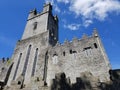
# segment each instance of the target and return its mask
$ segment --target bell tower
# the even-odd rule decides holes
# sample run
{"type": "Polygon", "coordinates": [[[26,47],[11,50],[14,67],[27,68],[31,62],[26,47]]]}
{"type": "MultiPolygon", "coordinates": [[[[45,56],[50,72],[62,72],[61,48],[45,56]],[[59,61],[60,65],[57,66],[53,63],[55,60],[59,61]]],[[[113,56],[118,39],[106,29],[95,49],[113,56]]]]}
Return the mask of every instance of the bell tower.
{"type": "MultiPolygon", "coordinates": [[[[30,81],[31,77],[38,76],[43,77],[44,75],[44,68],[45,54],[49,46],[53,46],[57,43],[58,39],[58,18],[55,14],[55,16],[53,16],[52,11],[52,7],[50,3],[46,4],[45,4],[43,8],[43,11],[39,13],[38,14],[36,9],[35,9],[29,12],[28,18],[27,21],[24,32],[22,36],[21,40],[18,41],[12,57],[12,60],[14,64],[11,72],[10,77],[8,81],[8,86],[10,85],[12,81],[16,81],[17,83],[18,78],[22,76],[24,78],[24,82],[22,82],[22,83],[27,85],[30,81]],[[40,72],[37,72],[38,71],[40,72]]],[[[18,82],[20,82],[19,80],[18,82]]]]}
{"type": "Polygon", "coordinates": [[[55,14],[55,16],[52,15],[52,7],[50,3],[46,4],[45,4],[42,12],[41,13],[37,13],[37,10],[35,9],[30,11],[29,14],[25,28],[22,38],[22,40],[38,35],[46,32],[49,32],[49,36],[48,34],[49,37],[46,37],[49,39],[49,43],[52,45],[56,45],[55,44],[58,40],[58,18],[55,14]]]}

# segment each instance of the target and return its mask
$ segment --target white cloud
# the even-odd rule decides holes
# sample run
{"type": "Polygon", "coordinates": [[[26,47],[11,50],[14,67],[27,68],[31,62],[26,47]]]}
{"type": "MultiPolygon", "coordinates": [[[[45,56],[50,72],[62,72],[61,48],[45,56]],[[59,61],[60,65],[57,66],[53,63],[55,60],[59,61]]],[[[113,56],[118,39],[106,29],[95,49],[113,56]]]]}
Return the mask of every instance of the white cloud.
{"type": "Polygon", "coordinates": [[[70,2],[70,0],[57,0],[58,2],[62,2],[66,4],[70,2]]]}
{"type": "Polygon", "coordinates": [[[45,0],[46,3],[51,3],[52,4],[55,11],[56,12],[60,13],[61,11],[57,4],[57,3],[54,2],[54,0],[45,0]]]}
{"type": "Polygon", "coordinates": [[[85,20],[83,24],[84,27],[88,27],[89,25],[93,23],[93,21],[91,20],[85,20]]]}
{"type": "Polygon", "coordinates": [[[54,4],[54,0],[45,0],[46,3],[50,3],[49,2],[53,5],[54,4]]]}
{"type": "Polygon", "coordinates": [[[80,28],[80,24],[67,24],[69,25],[65,24],[64,27],[65,28],[72,30],[78,30],[80,28]]]}
{"type": "Polygon", "coordinates": [[[93,23],[93,20],[96,19],[102,21],[104,21],[109,15],[111,13],[119,14],[120,12],[120,1],[118,0],[57,0],[58,4],[59,3],[61,2],[66,4],[66,3],[68,4],[69,2],[69,11],[75,13],[76,17],[79,17],[84,18],[83,23],[84,26],[86,27],[93,23]]]}
{"type": "MultiPolygon", "coordinates": [[[[69,10],[70,14],[71,12],[75,13],[76,16],[74,17],[81,17],[83,21],[83,26],[87,27],[91,24],[92,24],[94,19],[101,20],[99,21],[104,21],[109,15],[111,13],[118,13],[116,14],[120,13],[120,1],[118,0],[55,0],[58,2],[54,3],[54,0],[44,0],[47,2],[51,2],[53,6],[56,9],[54,9],[56,12],[64,14],[64,12],[68,12],[67,10],[61,11],[62,9],[61,10],[58,6],[59,3],[64,3],[69,5],[68,8],[69,6],[69,10]]],[[[70,25],[69,28],[71,28],[70,25]]]]}
{"type": "Polygon", "coordinates": [[[70,11],[74,12],[77,16],[81,15],[85,18],[90,19],[94,19],[103,20],[107,17],[109,13],[116,12],[120,12],[120,2],[117,0],[69,0],[71,1],[70,4],[71,4],[69,8],[70,10],[70,11]]]}

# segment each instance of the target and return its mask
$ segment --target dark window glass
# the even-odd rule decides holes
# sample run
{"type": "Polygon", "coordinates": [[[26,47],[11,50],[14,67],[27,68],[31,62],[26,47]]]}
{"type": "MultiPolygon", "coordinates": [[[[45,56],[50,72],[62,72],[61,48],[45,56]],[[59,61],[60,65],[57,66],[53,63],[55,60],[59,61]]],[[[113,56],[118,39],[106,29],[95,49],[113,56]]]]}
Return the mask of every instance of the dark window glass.
{"type": "Polygon", "coordinates": [[[33,29],[33,30],[37,29],[37,22],[34,22],[33,29]]]}
{"type": "Polygon", "coordinates": [[[77,51],[72,51],[72,53],[77,53],[77,51]]]}
{"type": "Polygon", "coordinates": [[[72,50],[70,50],[70,54],[72,54],[72,50]]]}
{"type": "Polygon", "coordinates": [[[33,65],[31,77],[32,75],[33,77],[35,73],[35,69],[37,60],[38,52],[38,47],[35,52],[35,55],[33,65]]]}
{"type": "Polygon", "coordinates": [[[94,47],[97,48],[98,48],[97,44],[95,43],[94,42],[94,47]]]}
{"type": "Polygon", "coordinates": [[[22,55],[22,53],[20,53],[18,60],[15,71],[13,78],[13,80],[15,80],[17,73],[20,62],[22,55]]]}
{"type": "Polygon", "coordinates": [[[43,79],[45,82],[46,83],[47,74],[47,70],[48,60],[48,50],[45,55],[45,59],[44,66],[44,72],[43,79]]]}
{"type": "Polygon", "coordinates": [[[87,50],[92,49],[91,47],[87,47],[83,49],[83,51],[87,50]]]}
{"type": "Polygon", "coordinates": [[[21,81],[18,81],[18,85],[22,84],[21,83],[21,81]]]}
{"type": "Polygon", "coordinates": [[[63,56],[65,56],[65,50],[63,53],[63,56]]]}
{"type": "Polygon", "coordinates": [[[31,45],[29,45],[29,46],[26,57],[23,69],[22,74],[24,77],[26,72],[27,67],[30,54],[31,49],[31,45]]]}

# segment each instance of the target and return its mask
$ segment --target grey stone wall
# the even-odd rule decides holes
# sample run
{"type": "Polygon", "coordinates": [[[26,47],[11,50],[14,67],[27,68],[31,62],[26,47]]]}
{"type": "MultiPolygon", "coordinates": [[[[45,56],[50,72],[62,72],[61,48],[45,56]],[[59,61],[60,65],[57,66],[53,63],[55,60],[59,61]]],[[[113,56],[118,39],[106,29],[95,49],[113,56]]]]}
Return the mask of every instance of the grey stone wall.
{"type": "Polygon", "coordinates": [[[25,29],[21,40],[19,40],[14,51],[12,58],[13,63],[14,63],[11,73],[8,83],[9,87],[12,80],[14,80],[14,81],[22,74],[24,77],[24,83],[27,84],[30,82],[31,75],[34,68],[35,73],[34,76],[38,76],[42,78],[44,78],[45,69],[44,64],[45,66],[45,54],[47,51],[49,46],[54,46],[58,39],[58,19],[52,15],[52,9],[50,4],[45,4],[43,10],[41,13],[37,13],[37,11],[36,10],[30,11],[25,29]],[[37,55],[35,54],[36,52],[36,50],[38,50],[37,55]],[[25,77],[24,75],[23,71],[24,73],[25,71],[25,77]],[[55,32],[52,32],[53,31],[55,32]]]}
{"type": "Polygon", "coordinates": [[[47,28],[48,17],[48,13],[47,12],[45,13],[41,13],[36,15],[32,18],[27,20],[27,21],[24,33],[22,37],[22,39],[27,39],[25,38],[31,37],[35,35],[37,35],[41,33],[46,32],[47,28]],[[35,30],[34,28],[34,24],[36,23],[37,25],[35,30]]]}
{"type": "Polygon", "coordinates": [[[34,61],[35,56],[35,52],[38,47],[38,49],[37,62],[35,63],[37,63],[35,67],[36,72],[37,71],[35,75],[38,74],[42,77],[43,77],[44,65],[44,55],[42,54],[46,54],[44,52],[45,50],[48,46],[48,39],[49,35],[47,30],[46,32],[43,33],[33,37],[19,41],[18,42],[12,58],[12,59],[14,63],[11,74],[9,80],[8,85],[10,85],[10,84],[13,79],[15,72],[16,69],[18,64],[17,65],[19,58],[19,57],[22,52],[22,56],[21,59],[19,63],[19,65],[16,76],[15,80],[22,74],[24,67],[25,62],[27,57],[27,53],[29,45],[31,45],[31,49],[28,62],[26,66],[27,68],[26,72],[25,77],[24,83],[27,84],[29,82],[30,82],[31,75],[34,61]]]}
{"type": "Polygon", "coordinates": [[[10,59],[8,58],[6,59],[4,58],[0,60],[0,90],[2,90],[5,85],[6,85],[11,71],[13,64],[12,64],[10,59]]]}
{"type": "Polygon", "coordinates": [[[55,32],[56,32],[58,28],[57,29],[58,24],[59,23],[55,21],[57,21],[55,16],[55,19],[54,16],[52,14],[52,6],[49,4],[45,4],[47,5],[44,5],[43,11],[39,13],[37,13],[36,9],[35,9],[31,11],[30,11],[27,21],[24,32],[22,38],[22,40],[36,35],[46,32],[48,30],[52,30],[53,28],[55,32]]]}
{"type": "Polygon", "coordinates": [[[97,36],[95,36],[95,31],[93,35],[94,36],[89,37],[85,36],[83,36],[83,38],[79,40],[75,38],[74,38],[72,42],[65,41],[64,44],[60,45],[59,43],[54,47],[52,47],[49,51],[48,67],[47,78],[48,85],[50,85],[50,80],[54,78],[55,78],[55,73],[65,72],[66,76],[66,77],[70,77],[72,83],[74,83],[76,79],[77,76],[78,78],[81,74],[83,72],[88,71],[86,72],[91,72],[95,77],[99,77],[99,78],[101,82],[105,81],[109,81],[109,76],[108,72],[111,67],[110,68],[110,64],[106,54],[99,37],[97,33],[96,32],[97,36]]]}

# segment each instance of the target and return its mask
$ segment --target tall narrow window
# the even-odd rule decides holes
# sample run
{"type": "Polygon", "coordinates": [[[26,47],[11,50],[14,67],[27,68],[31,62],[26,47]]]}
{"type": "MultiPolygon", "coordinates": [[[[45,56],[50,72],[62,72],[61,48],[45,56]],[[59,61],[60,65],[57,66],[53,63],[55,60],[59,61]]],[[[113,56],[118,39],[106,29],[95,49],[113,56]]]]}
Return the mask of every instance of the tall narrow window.
{"type": "Polygon", "coordinates": [[[44,67],[44,71],[43,80],[46,82],[43,84],[46,84],[47,72],[48,59],[48,50],[45,55],[45,60],[44,67]]]}
{"type": "Polygon", "coordinates": [[[23,69],[22,74],[24,77],[27,69],[27,67],[29,58],[31,49],[31,45],[29,45],[29,46],[26,57],[23,69]]]}
{"type": "Polygon", "coordinates": [[[22,53],[20,53],[18,60],[15,71],[13,78],[13,80],[15,80],[17,73],[20,62],[22,55],[22,53]]]}
{"type": "Polygon", "coordinates": [[[31,76],[34,76],[35,72],[35,69],[37,60],[38,52],[38,47],[35,52],[34,62],[33,63],[32,72],[31,76]]]}
{"type": "Polygon", "coordinates": [[[37,29],[37,22],[34,22],[33,26],[33,30],[37,29]]]}

